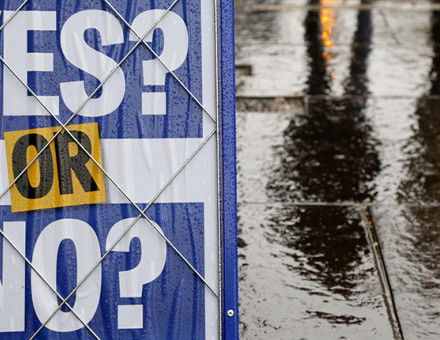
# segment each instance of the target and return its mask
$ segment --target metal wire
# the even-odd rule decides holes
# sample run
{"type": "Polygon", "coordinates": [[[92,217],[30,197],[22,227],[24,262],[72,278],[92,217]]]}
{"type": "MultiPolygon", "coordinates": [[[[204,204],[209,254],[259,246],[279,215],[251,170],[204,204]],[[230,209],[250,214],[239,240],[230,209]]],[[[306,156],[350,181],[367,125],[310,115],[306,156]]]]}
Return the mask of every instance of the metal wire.
{"type": "MultiPolygon", "coordinates": [[[[223,233],[221,228],[222,224],[222,215],[221,196],[220,194],[222,189],[221,176],[222,172],[220,158],[221,152],[220,145],[220,126],[221,122],[220,118],[219,93],[219,79],[218,75],[219,65],[219,55],[218,44],[219,40],[218,33],[218,4],[217,0],[213,0],[214,12],[214,26],[215,52],[215,95],[216,117],[216,128],[217,132],[216,137],[216,151],[217,155],[216,159],[217,175],[217,240],[218,267],[217,269],[218,281],[218,288],[221,293],[223,289],[223,269],[222,260],[223,256],[222,247],[223,242],[222,237],[223,233]]],[[[223,299],[222,294],[219,294],[218,301],[218,329],[219,339],[222,339],[223,299]]]]}
{"type": "MultiPolygon", "coordinates": [[[[3,232],[1,229],[0,233],[5,240],[11,245],[24,260],[35,272],[50,289],[56,294],[58,298],[62,299],[62,297],[55,288],[53,288],[26,257],[11,241],[3,232]]],[[[30,0],[25,0],[4,22],[0,27],[1,32],[6,26],[30,0]]],[[[66,306],[70,309],[75,316],[89,331],[96,339],[100,339],[92,329],[81,319],[70,305],[66,301],[66,306]]],[[[7,188],[6,192],[1,194],[0,198],[8,191],[13,184],[7,188]]],[[[18,175],[14,182],[24,173],[24,171],[18,175]]],[[[36,155],[35,159],[38,157],[36,155]]]]}
{"type": "Polygon", "coordinates": [[[15,16],[29,1],[30,0],[26,0],[7,18],[7,19],[0,27],[0,31],[3,30],[3,29],[15,16]]]}
{"type": "MultiPolygon", "coordinates": [[[[102,87],[105,83],[111,76],[122,64],[133,52],[136,48],[140,45],[141,41],[138,41],[121,60],[111,71],[90,95],[82,102],[78,108],[66,122],[64,125],[66,125],[83,109],[86,104],[102,87]]],[[[64,129],[62,128],[57,131],[47,143],[36,155],[27,165],[16,177],[0,194],[0,199],[6,194],[15,183],[28,169],[33,163],[45,150],[51,143],[59,134],[64,129]]],[[[167,11],[162,14],[161,16],[149,30],[145,33],[144,38],[149,34],[162,19],[174,6],[179,0],[175,0],[170,6],[167,11]]],[[[28,87],[20,78],[15,75],[19,81],[27,87],[28,87]]],[[[6,65],[4,59],[0,55],[0,60],[6,65]]],[[[35,94],[34,96],[41,104],[42,104],[35,94]]]]}
{"type": "MultiPolygon", "coordinates": [[[[3,231],[0,228],[0,233],[1,235],[10,245],[23,259],[40,278],[57,296],[60,300],[64,299],[57,291],[40,273],[27,258],[13,243],[9,238],[9,237],[5,235],[3,231]]],[[[96,339],[100,339],[99,337],[81,318],[70,305],[66,301],[66,305],[83,325],[86,327],[95,338],[96,339]]]]}
{"type": "MultiPolygon", "coordinates": [[[[69,132],[65,127],[58,119],[55,115],[54,116],[29,87],[12,69],[0,55],[0,59],[8,69],[27,89],[44,108],[49,113],[53,116],[62,127],[56,133],[32,160],[26,166],[0,195],[0,198],[4,196],[21,176],[22,176],[33,163],[58,135],[63,130],[69,132]]],[[[67,121],[66,124],[68,124],[97,92],[111,76],[132,53],[140,44],[142,40],[137,42],[101,83],[79,107],[67,121]]],[[[143,39],[151,32],[162,19],[174,6],[179,0],[175,0],[170,6],[159,18],[145,34],[143,39]]],[[[30,0],[25,0],[8,18],[0,28],[1,31],[26,4],[30,0]]],[[[95,338],[99,338],[88,325],[85,324],[83,320],[79,318],[75,311],[69,305],[66,299],[65,303],[93,335],[95,338]]],[[[39,272],[37,272],[28,259],[24,256],[26,262],[29,263],[32,267],[47,285],[47,281],[43,278],[39,272]]],[[[60,299],[63,299],[56,290],[51,287],[60,299]]],[[[11,244],[16,250],[15,245],[11,244]]],[[[4,237],[3,232],[0,231],[4,237]]]]}
{"type": "MultiPolygon", "coordinates": [[[[108,249],[104,254],[96,265],[90,270],[78,284],[75,288],[62,302],[59,306],[58,309],[62,307],[64,300],[67,301],[79,288],[93,272],[102,262],[109,254],[119,242],[128,232],[135,224],[140,218],[145,216],[141,213],[130,223],[121,235],[108,249]]],[[[184,165],[182,165],[179,169],[173,176],[175,179],[179,173],[185,168],[187,163],[189,163],[198,153],[203,146],[211,139],[215,132],[213,132],[206,138],[187,160],[184,165]]],[[[154,202],[168,186],[168,184],[166,184],[155,197],[143,210],[144,213],[151,207],[154,202]]],[[[148,218],[146,218],[149,223],[154,226],[155,224],[148,218]]],[[[171,179],[169,182],[172,183],[171,179]]]]}
{"type": "MultiPolygon", "coordinates": [[[[211,119],[215,120],[191,92],[160,59],[154,51],[145,43],[144,39],[156,26],[179,0],[175,0],[172,4],[149,30],[141,37],[128,25],[130,28],[140,40],[134,46],[101,83],[64,124],[45,106],[34,92],[29,87],[26,83],[22,81],[14,71],[9,66],[1,56],[0,59],[9,70],[27,89],[44,108],[62,127],[56,133],[40,151],[13,181],[6,190],[0,194],[0,199],[27,170],[32,164],[57,136],[64,129],[78,145],[83,150],[118,189],[136,208],[140,213],[136,219],[125,231],[121,236],[104,255],[91,271],[63,301],[57,309],[49,318],[33,335],[31,339],[35,338],[41,329],[44,328],[63,304],[67,304],[67,300],[78,290],[80,286],[101,263],[108,254],[126,234],[139,218],[144,217],[176,252],[214,294],[218,297],[218,295],[214,290],[183,255],[157,228],[153,222],[145,215],[145,211],[149,208],[165,189],[171,184],[174,179],[186,166],[210,139],[216,131],[215,129],[199,146],[195,151],[184,163],[175,174],[155,196],[155,197],[147,206],[144,210],[141,210],[137,204],[132,200],[128,196],[102,167],[71,133],[66,126],[78,113],[128,57],[137,47],[140,43],[144,43],[176,79],[179,83],[200,106],[203,110],[211,119]]],[[[0,28],[3,29],[6,25],[29,0],[26,0],[8,19],[0,28]]],[[[95,333],[77,316],[82,323],[88,328],[95,337],[97,337],[95,333]]],[[[121,17],[122,17],[113,7],[109,2],[108,5],[121,17]]],[[[21,254],[24,257],[25,261],[32,266],[29,260],[21,254]]],[[[70,309],[76,314],[69,305],[70,309]]],[[[46,283],[46,279],[42,278],[46,283]]],[[[41,277],[40,273],[37,274],[41,277]]],[[[57,295],[59,294],[54,290],[57,295]]]]}
{"type": "MultiPolygon", "coordinates": [[[[60,134],[62,130],[66,130],[68,132],[63,124],[59,120],[41,101],[33,91],[29,87],[12,69],[0,55],[0,60],[8,69],[27,89],[44,108],[49,113],[53,116],[62,127],[54,135],[48,142],[26,166],[0,195],[0,198],[4,196],[16,182],[28,169],[33,163],[47,148],[56,137],[60,134]]],[[[140,45],[141,41],[138,41],[121,60],[101,83],[78,108],[66,122],[67,125],[83,108],[86,104],[99,90],[110,77],[131,54],[140,45]]],[[[147,30],[143,39],[151,32],[162,19],[174,6],[179,0],[175,0],[170,6],[167,11],[164,12],[151,28],[147,30]]],[[[8,18],[0,28],[1,31],[26,4],[30,0],[25,0],[8,18]]],[[[66,299],[64,302],[93,335],[94,337],[99,339],[90,327],[84,323],[68,304],[66,299]]],[[[58,292],[51,287],[61,300],[63,300],[62,296],[59,295],[58,292]]],[[[25,256],[26,263],[30,263],[25,256]]],[[[38,330],[31,338],[37,335],[38,330]]],[[[46,280],[42,278],[45,283],[47,284],[46,280]]],[[[16,249],[15,245],[11,245],[16,249]]],[[[36,273],[41,277],[40,273],[36,273]]]]}
{"type": "MultiPolygon", "coordinates": [[[[109,179],[118,189],[136,208],[140,213],[155,229],[164,239],[167,243],[184,261],[212,292],[215,296],[219,297],[215,291],[206,281],[203,277],[191,264],[184,256],[172,243],[166,236],[160,233],[156,226],[145,214],[139,207],[122,189],[105,170],[93,157],[88,151],[71,133],[65,125],[47,108],[30,88],[18,76],[7,64],[4,60],[2,60],[7,67],[31,93],[44,108],[49,113],[53,116],[62,127],[78,145],[109,179]]],[[[186,166],[189,162],[201,149],[214,134],[216,130],[214,130],[192,155],[181,167],[177,173],[170,180],[161,191],[165,190],[174,179],[186,166]]],[[[80,287],[78,285],[49,318],[34,334],[31,338],[32,340],[52,318],[61,307],[76,291],[80,287]]],[[[132,226],[129,226],[113,246],[114,247],[126,234],[132,226]]],[[[101,262],[99,260],[98,266],[101,262]]],[[[89,277],[87,276],[84,281],[89,277]]],[[[151,206],[151,202],[149,206],[151,206]]]]}
{"type": "Polygon", "coordinates": [[[138,34],[126,20],[108,0],[102,0],[109,6],[120,19],[136,36],[160,62],[175,79],[186,91],[191,97],[201,108],[211,119],[214,123],[216,120],[206,109],[203,105],[191,91],[187,87],[175,74],[173,70],[172,70],[165,64],[157,53],[144,41],[145,37],[141,38],[138,34]]]}
{"type": "MultiPolygon", "coordinates": [[[[45,327],[45,326],[62,306],[79,288],[108,255],[117,244],[128,232],[141,217],[144,217],[163,238],[168,242],[164,235],[158,230],[156,225],[145,215],[145,212],[172,182],[178,175],[186,166],[199,152],[202,148],[210,139],[215,133],[215,129],[199,146],[193,153],[176,172],[167,183],[163,187],[158,193],[155,197],[139,215],[124,231],[121,235],[115,242],[106,252],[98,262],[85,276],[78,284],[76,288],[68,295],[66,297],[57,308],[50,316],[47,321],[43,323],[30,339],[34,339],[38,332],[45,327]]],[[[219,296],[213,289],[183,255],[178,250],[178,249],[173,246],[173,248],[180,256],[185,262],[196,274],[213,293],[217,297],[219,296]]],[[[134,203],[133,203],[137,209],[139,207],[134,203]]]]}
{"type": "MultiPolygon", "coordinates": [[[[133,204],[140,213],[142,213],[141,209],[127,194],[119,185],[108,173],[102,166],[90,153],[76,138],[66,126],[66,125],[61,122],[58,117],[51,112],[43,102],[39,99],[35,93],[15,72],[4,60],[1,56],[0,59],[9,70],[26,88],[35,98],[49,114],[53,117],[67,134],[71,137],[73,141],[77,143],[78,147],[85,153],[116,187],[126,198],[129,202],[133,204]]],[[[215,294],[216,294],[215,290],[212,288],[198,272],[181,253],[166,236],[161,233],[153,223],[152,225],[164,239],[170,247],[172,247],[193,270],[211,290],[215,294]]],[[[190,156],[183,164],[179,169],[178,173],[186,166],[193,157],[190,156]]],[[[170,177],[172,178],[167,182],[166,187],[174,180],[174,178],[178,175],[170,177]]],[[[202,143],[196,150],[196,154],[201,148],[201,146],[206,145],[202,143]]],[[[207,139],[208,139],[216,132],[215,128],[211,133],[207,139]]],[[[145,214],[144,216],[148,221],[149,219],[145,214]]],[[[163,190],[167,189],[165,187],[163,190]]]]}

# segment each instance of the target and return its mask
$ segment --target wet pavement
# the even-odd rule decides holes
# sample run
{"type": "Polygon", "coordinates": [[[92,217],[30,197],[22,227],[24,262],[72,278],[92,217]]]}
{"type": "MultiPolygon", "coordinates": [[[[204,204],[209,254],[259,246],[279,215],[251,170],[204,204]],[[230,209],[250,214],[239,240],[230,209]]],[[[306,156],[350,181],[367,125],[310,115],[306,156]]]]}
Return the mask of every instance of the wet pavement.
{"type": "Polygon", "coordinates": [[[440,339],[440,2],[429,1],[277,0],[236,0],[237,105],[238,113],[240,307],[241,337],[246,339],[440,339]]]}

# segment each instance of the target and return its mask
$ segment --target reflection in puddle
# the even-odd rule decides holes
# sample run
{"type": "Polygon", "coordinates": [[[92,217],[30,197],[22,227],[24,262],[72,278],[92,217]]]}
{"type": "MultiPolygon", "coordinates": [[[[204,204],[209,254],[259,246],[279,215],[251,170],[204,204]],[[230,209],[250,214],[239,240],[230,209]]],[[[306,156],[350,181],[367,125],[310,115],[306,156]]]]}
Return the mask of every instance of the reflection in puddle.
{"type": "Polygon", "coordinates": [[[407,140],[404,149],[408,151],[405,158],[408,160],[407,167],[408,178],[401,183],[399,198],[401,202],[405,202],[409,200],[413,202],[432,202],[439,201],[440,185],[440,145],[437,138],[440,133],[440,124],[439,115],[440,111],[439,100],[428,96],[440,94],[440,11],[433,11],[431,19],[431,37],[433,49],[433,57],[429,77],[430,81],[427,86],[428,90],[424,97],[419,100],[415,112],[417,126],[412,137],[407,140]]]}
{"type": "MultiPolygon", "coordinates": [[[[372,31],[371,14],[369,10],[358,11],[357,26],[353,39],[351,60],[345,86],[345,97],[338,100],[320,96],[329,94],[331,87],[331,78],[328,73],[326,48],[333,46],[332,35],[335,20],[334,9],[308,12],[304,21],[309,71],[307,93],[315,96],[307,98],[305,114],[295,116],[283,133],[284,142],[278,151],[279,165],[267,187],[268,196],[274,201],[289,202],[305,198],[318,202],[360,202],[373,199],[375,194],[373,182],[380,169],[376,142],[371,135],[371,128],[364,114],[368,96],[368,85],[367,70],[372,31]]],[[[371,303],[365,295],[363,283],[375,277],[368,246],[357,211],[349,207],[302,207],[292,204],[285,203],[270,215],[275,234],[267,238],[272,242],[277,242],[292,250],[290,254],[299,265],[288,268],[293,272],[299,273],[309,281],[320,283],[334,299],[344,299],[361,308],[371,303]]],[[[325,319],[330,323],[362,324],[366,318],[353,315],[338,315],[321,311],[309,311],[310,316],[325,319]]],[[[320,1],[333,4],[338,1],[320,1]]]]}
{"type": "MultiPolygon", "coordinates": [[[[405,212],[406,220],[411,221],[410,230],[412,248],[410,253],[405,254],[409,260],[423,265],[430,270],[433,276],[440,278],[439,256],[432,257],[431,249],[440,249],[437,236],[440,232],[440,226],[432,225],[432,221],[437,221],[438,209],[434,209],[429,213],[413,204],[420,202],[439,202],[440,184],[440,146],[438,138],[440,131],[440,122],[438,118],[440,111],[439,101],[435,98],[425,97],[419,100],[415,114],[417,121],[417,128],[412,137],[408,139],[405,149],[412,151],[405,157],[409,160],[406,167],[407,176],[401,183],[399,194],[399,202],[405,206],[405,212]]],[[[430,73],[430,82],[427,95],[438,95],[440,88],[440,11],[433,11],[431,19],[431,38],[434,51],[430,73]]]]}
{"type": "Polygon", "coordinates": [[[304,208],[293,205],[283,205],[280,210],[275,210],[271,218],[274,231],[278,234],[268,238],[272,242],[280,243],[293,251],[287,255],[292,256],[298,266],[287,266],[290,270],[300,274],[310,281],[319,283],[329,291],[337,299],[343,298],[355,302],[361,293],[357,288],[371,275],[372,269],[371,263],[367,263],[370,258],[367,244],[357,211],[351,208],[337,207],[326,208],[318,207],[310,207],[304,208]]]}
{"type": "Polygon", "coordinates": [[[440,208],[438,204],[440,200],[440,141],[438,137],[440,132],[440,105],[439,99],[431,96],[440,94],[440,11],[433,11],[431,17],[431,41],[433,49],[433,55],[427,90],[423,97],[419,99],[415,109],[416,125],[412,137],[407,140],[403,148],[405,155],[405,177],[401,181],[398,194],[398,200],[399,206],[393,211],[387,211],[382,208],[377,209],[378,224],[382,227],[381,234],[386,245],[385,250],[391,263],[390,268],[392,281],[397,299],[397,306],[401,317],[404,334],[409,338],[437,338],[440,334],[440,329],[437,322],[440,315],[440,242],[440,208]],[[427,203],[434,204],[433,208],[419,206],[427,203]]]}
{"type": "MultiPolygon", "coordinates": [[[[394,10],[377,8],[375,1],[360,8],[357,1],[309,0],[307,6],[292,12],[260,11],[242,17],[249,43],[242,46],[243,64],[253,65],[251,75],[244,74],[239,107],[245,112],[247,146],[250,150],[241,159],[242,164],[251,158],[255,162],[242,168],[247,177],[245,196],[248,203],[241,208],[241,294],[244,336],[290,339],[292,334],[311,339],[346,337],[352,339],[393,338],[380,289],[358,211],[348,206],[353,202],[368,202],[387,197],[373,212],[393,286],[402,327],[407,338],[437,339],[440,332],[438,321],[440,314],[440,207],[440,98],[440,11],[422,12],[401,9],[393,2],[394,10]],[[435,204],[429,208],[414,207],[421,203],[435,204]],[[433,57],[428,82],[425,74],[433,57]],[[427,31],[431,31],[428,46],[425,38],[427,31]],[[348,11],[341,4],[354,4],[348,11]],[[306,200],[310,205],[297,205],[306,200]],[[430,27],[426,18],[431,14],[430,27]]],[[[274,0],[266,3],[284,3],[274,0]]]]}
{"type": "Polygon", "coordinates": [[[322,44],[324,47],[323,56],[325,60],[327,66],[327,61],[333,57],[331,53],[326,49],[334,46],[333,35],[334,29],[334,25],[336,21],[336,6],[340,5],[340,0],[320,0],[321,9],[319,15],[321,30],[321,36],[322,44]]]}

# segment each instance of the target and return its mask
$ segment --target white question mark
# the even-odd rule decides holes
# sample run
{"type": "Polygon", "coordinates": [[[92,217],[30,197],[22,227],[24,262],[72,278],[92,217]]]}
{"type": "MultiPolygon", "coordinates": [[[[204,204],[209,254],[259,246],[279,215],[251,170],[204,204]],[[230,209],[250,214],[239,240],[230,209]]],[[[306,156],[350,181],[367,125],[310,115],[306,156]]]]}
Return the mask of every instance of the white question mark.
{"type": "MultiPolygon", "coordinates": [[[[171,11],[156,9],[143,12],[136,17],[131,26],[136,33],[131,31],[129,38],[132,42],[140,40],[136,35],[143,37],[161,17],[162,18],[152,31],[143,39],[147,43],[153,41],[153,34],[156,29],[160,29],[163,34],[163,47],[162,52],[159,56],[160,59],[143,60],[143,79],[144,85],[157,85],[161,86],[165,85],[166,76],[169,70],[173,71],[179,68],[186,59],[188,50],[188,34],[185,22],[179,15],[171,11]]],[[[142,115],[165,115],[167,106],[167,96],[166,92],[142,92],[142,115]]]]}
{"type": "MultiPolygon", "coordinates": [[[[161,228],[156,224],[157,231],[144,219],[139,219],[131,228],[127,233],[116,245],[112,250],[116,252],[129,252],[132,238],[139,238],[141,245],[141,258],[138,265],[134,268],[126,271],[119,272],[120,297],[141,297],[143,285],[155,280],[162,272],[164,268],[166,259],[166,244],[164,239],[159,235],[158,230],[163,234],[161,228]]],[[[118,305],[118,329],[130,329],[143,328],[143,307],[141,303],[140,305],[118,305]]],[[[127,218],[116,223],[110,230],[106,242],[106,251],[112,246],[124,232],[129,225],[134,222],[135,218],[127,218]]]]}

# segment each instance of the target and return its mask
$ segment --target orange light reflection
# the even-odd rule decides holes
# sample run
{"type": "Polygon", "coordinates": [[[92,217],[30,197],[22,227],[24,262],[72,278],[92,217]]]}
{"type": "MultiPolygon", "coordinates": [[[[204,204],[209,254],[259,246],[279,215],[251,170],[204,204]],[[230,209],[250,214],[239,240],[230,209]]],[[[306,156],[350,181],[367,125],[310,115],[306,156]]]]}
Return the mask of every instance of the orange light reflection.
{"type": "Polygon", "coordinates": [[[324,47],[323,56],[326,61],[330,60],[333,56],[331,52],[325,51],[325,47],[326,48],[334,46],[333,35],[333,31],[336,20],[336,7],[340,0],[320,0],[321,9],[320,10],[320,17],[319,15],[321,26],[321,39],[324,47]]]}

